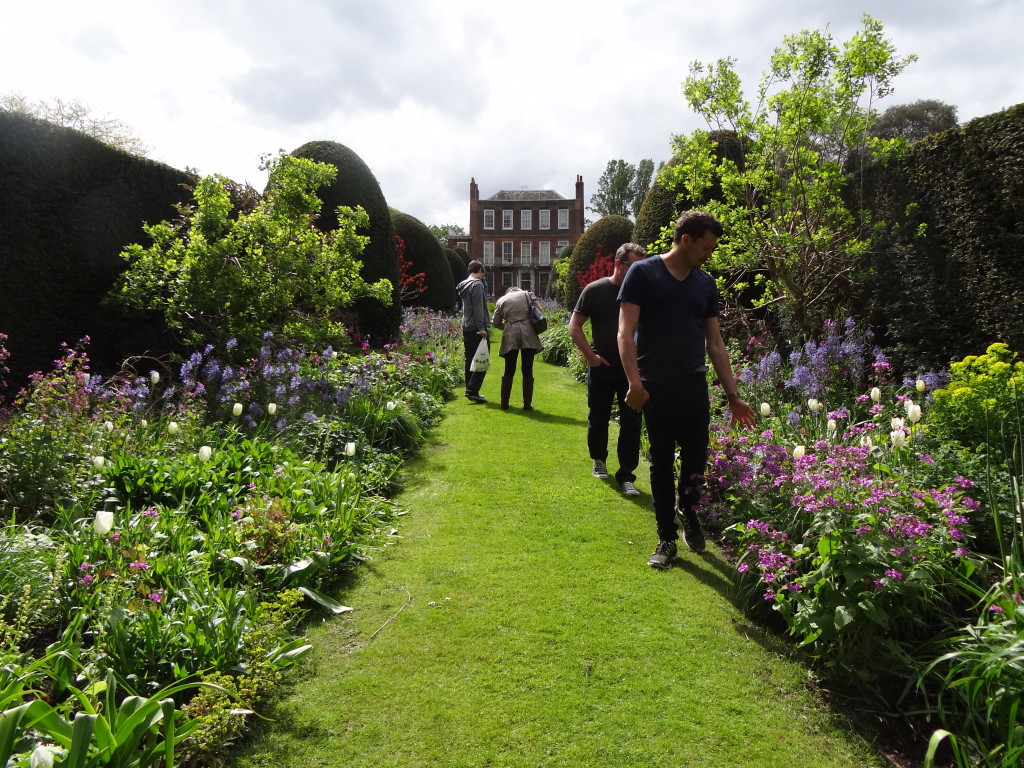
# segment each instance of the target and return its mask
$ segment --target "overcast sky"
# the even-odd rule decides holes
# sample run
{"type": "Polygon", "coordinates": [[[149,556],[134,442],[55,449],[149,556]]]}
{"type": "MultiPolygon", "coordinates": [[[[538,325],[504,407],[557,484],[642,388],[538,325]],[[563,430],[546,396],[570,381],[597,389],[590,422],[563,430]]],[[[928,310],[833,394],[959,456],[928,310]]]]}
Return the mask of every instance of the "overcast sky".
{"type": "Polygon", "coordinates": [[[150,157],[181,169],[189,167],[263,187],[265,176],[258,168],[260,155],[292,150],[310,140],[334,140],[354,150],[373,171],[389,204],[428,223],[468,225],[468,185],[474,176],[484,199],[503,189],[551,189],[572,198],[577,173],[583,176],[588,200],[610,158],[668,160],[671,135],[706,126],[686,108],[680,89],[691,61],[735,57],[749,95],[782,37],[806,29],[830,29],[837,42],[850,38],[864,12],[880,19],[899,54],[920,57],[895,82],[895,91],[879,108],[931,98],[956,105],[961,122],[1024,102],[1024,1],[1015,0],[871,0],[862,6],[843,0],[620,0],[519,0],[509,3],[462,0],[178,0],[174,1],[6,2],[0,59],[0,94],[19,93],[31,99],[79,99],[99,115],[120,118],[151,148],[150,157]]]}

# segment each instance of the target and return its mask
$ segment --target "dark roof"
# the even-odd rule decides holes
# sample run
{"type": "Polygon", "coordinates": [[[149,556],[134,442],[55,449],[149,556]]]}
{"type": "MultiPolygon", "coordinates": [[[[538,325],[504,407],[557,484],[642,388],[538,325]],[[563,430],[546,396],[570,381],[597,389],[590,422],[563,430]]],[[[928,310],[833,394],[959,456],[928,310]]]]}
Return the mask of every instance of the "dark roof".
{"type": "Polygon", "coordinates": [[[486,200],[491,201],[533,201],[566,200],[563,196],[552,190],[502,190],[486,200]]]}

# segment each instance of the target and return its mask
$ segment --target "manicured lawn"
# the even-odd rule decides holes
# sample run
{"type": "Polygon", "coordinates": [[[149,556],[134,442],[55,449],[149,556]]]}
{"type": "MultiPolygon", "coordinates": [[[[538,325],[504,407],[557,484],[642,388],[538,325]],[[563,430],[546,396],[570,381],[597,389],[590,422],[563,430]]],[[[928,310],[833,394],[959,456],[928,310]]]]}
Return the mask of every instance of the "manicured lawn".
{"type": "Polygon", "coordinates": [[[522,413],[518,378],[510,412],[496,407],[499,373],[492,370],[483,391],[492,403],[478,406],[461,399],[448,404],[446,418],[419,457],[407,466],[401,504],[409,509],[393,545],[377,552],[336,596],[354,611],[308,628],[314,655],[234,764],[247,767],[324,766],[737,766],[879,766],[887,764],[810,691],[806,669],[787,659],[785,645],[750,624],[730,598],[730,567],[713,546],[702,556],[683,551],[674,569],[657,573],[644,564],[656,542],[645,465],[640,469],[640,499],[622,498],[613,482],[591,478],[585,440],[585,390],[562,369],[538,363],[534,413],[522,413]]]}

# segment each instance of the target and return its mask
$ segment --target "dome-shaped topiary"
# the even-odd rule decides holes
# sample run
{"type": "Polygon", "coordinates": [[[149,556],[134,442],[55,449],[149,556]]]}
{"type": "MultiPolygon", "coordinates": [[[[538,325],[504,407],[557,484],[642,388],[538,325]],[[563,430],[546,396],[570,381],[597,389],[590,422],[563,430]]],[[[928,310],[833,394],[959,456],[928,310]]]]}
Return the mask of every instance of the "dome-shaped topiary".
{"type": "Polygon", "coordinates": [[[360,206],[367,212],[370,221],[368,228],[360,233],[370,239],[360,257],[363,265],[360,273],[363,279],[371,283],[383,279],[391,281],[393,288],[392,303],[389,307],[376,300],[366,297],[357,299],[353,306],[355,329],[363,340],[375,345],[381,345],[392,341],[398,336],[401,319],[400,281],[397,244],[391,214],[377,180],[363,160],[353,151],[341,144],[331,141],[313,141],[303,145],[290,154],[294,156],[331,164],[337,168],[338,173],[333,183],[317,192],[324,203],[318,225],[322,231],[331,231],[338,226],[336,210],[341,205],[352,207],[360,206]]]}
{"type": "Polygon", "coordinates": [[[464,268],[468,268],[468,265],[471,259],[468,251],[465,248],[457,247],[454,250],[455,252],[463,262],[464,268]]]}
{"type": "Polygon", "coordinates": [[[443,248],[425,224],[410,215],[392,210],[392,219],[396,233],[405,243],[405,256],[409,263],[411,274],[424,273],[426,289],[417,296],[405,302],[411,305],[424,306],[437,310],[448,311],[453,309],[456,303],[455,283],[451,269],[443,248]]]}
{"type": "Polygon", "coordinates": [[[619,246],[632,240],[634,226],[629,219],[620,215],[610,215],[601,218],[590,226],[576,243],[569,258],[568,266],[560,298],[564,306],[570,310],[574,307],[582,289],[579,283],[579,273],[587,271],[601,253],[614,255],[619,246]]]}
{"type": "Polygon", "coordinates": [[[468,262],[464,262],[455,249],[451,248],[445,248],[444,251],[452,273],[454,285],[456,285],[467,276],[467,272],[468,262]]]}

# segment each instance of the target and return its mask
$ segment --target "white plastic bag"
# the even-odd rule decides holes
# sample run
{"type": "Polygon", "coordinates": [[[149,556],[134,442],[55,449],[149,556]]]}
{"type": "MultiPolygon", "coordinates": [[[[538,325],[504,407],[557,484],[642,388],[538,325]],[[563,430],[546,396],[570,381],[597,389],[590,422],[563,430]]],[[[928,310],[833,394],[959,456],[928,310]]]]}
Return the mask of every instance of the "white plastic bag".
{"type": "Polygon", "coordinates": [[[476,372],[486,372],[490,367],[490,358],[487,338],[481,338],[480,343],[471,362],[471,371],[476,372]]]}

